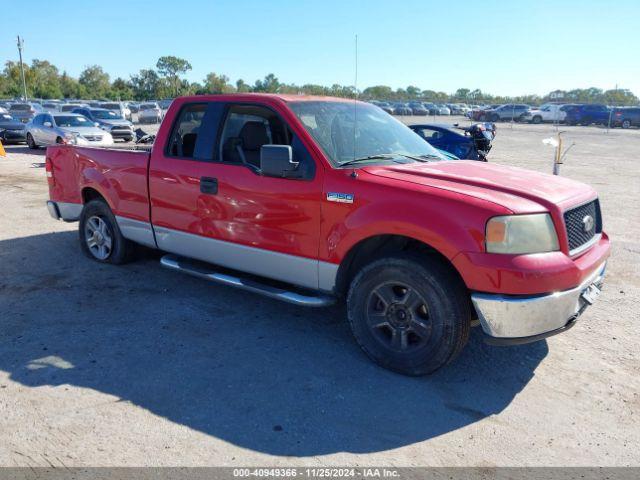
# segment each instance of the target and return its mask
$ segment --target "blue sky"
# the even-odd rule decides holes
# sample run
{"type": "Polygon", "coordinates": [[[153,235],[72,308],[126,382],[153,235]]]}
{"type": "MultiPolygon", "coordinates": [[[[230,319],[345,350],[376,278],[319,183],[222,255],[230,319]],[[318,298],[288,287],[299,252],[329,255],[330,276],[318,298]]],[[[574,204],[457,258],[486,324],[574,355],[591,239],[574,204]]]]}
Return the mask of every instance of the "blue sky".
{"type": "Polygon", "coordinates": [[[241,78],[250,83],[272,71],[284,83],[354,84],[354,35],[359,37],[359,89],[382,83],[396,88],[414,84],[421,88],[451,92],[460,87],[479,88],[489,93],[511,95],[531,93],[544,94],[555,88],[628,88],[640,96],[640,0],[527,1],[469,0],[446,1],[252,0],[154,0],[106,1],[84,0],[24,0],[3,11],[0,23],[0,61],[16,60],[15,34],[25,37],[25,59],[47,59],[76,77],[86,65],[99,64],[113,77],[127,77],[142,68],[151,68],[161,55],[175,55],[188,59],[193,67],[187,78],[200,82],[208,72],[224,73],[233,81],[241,78]]]}

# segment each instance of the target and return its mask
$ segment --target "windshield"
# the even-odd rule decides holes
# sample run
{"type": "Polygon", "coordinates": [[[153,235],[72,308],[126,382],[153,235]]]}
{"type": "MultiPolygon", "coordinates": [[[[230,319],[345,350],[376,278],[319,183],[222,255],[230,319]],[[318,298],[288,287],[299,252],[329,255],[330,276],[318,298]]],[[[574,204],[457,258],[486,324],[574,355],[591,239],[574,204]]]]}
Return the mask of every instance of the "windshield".
{"type": "Polygon", "coordinates": [[[56,125],[60,127],[88,127],[93,126],[93,123],[89,121],[89,120],[82,116],[67,115],[61,116],[56,115],[54,117],[56,125]]]}
{"type": "MultiPolygon", "coordinates": [[[[406,161],[405,155],[417,157],[436,157],[436,159],[445,159],[439,152],[406,126],[379,108],[369,104],[326,101],[308,101],[303,102],[290,102],[290,106],[305,128],[320,146],[333,164],[337,166],[357,159],[382,155],[391,157],[396,155],[406,161]],[[357,117],[357,127],[354,132],[354,117],[357,117]]],[[[371,161],[381,162],[386,160],[372,157],[371,161]]]]}
{"type": "Polygon", "coordinates": [[[31,109],[32,108],[31,105],[27,104],[13,104],[12,106],[11,104],[10,110],[17,111],[27,111],[31,109]]]}
{"type": "Polygon", "coordinates": [[[121,108],[119,104],[109,103],[105,104],[102,104],[102,108],[104,108],[112,110],[120,110],[120,108],[121,108]]]}
{"type": "Polygon", "coordinates": [[[111,120],[122,119],[122,117],[114,112],[109,110],[96,110],[92,111],[93,118],[94,117],[98,119],[106,119],[111,120]]]}
{"type": "Polygon", "coordinates": [[[145,110],[159,108],[156,104],[143,104],[138,108],[141,110],[145,110]]]}

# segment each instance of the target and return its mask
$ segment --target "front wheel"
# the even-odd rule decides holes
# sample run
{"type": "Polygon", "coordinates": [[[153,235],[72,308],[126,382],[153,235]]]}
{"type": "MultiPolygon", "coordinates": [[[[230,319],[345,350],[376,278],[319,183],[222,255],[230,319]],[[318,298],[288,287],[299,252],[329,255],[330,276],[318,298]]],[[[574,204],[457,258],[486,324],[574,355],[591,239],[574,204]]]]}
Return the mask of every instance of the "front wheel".
{"type": "Polygon", "coordinates": [[[379,365],[402,374],[415,376],[429,374],[450,362],[458,355],[468,340],[470,324],[470,309],[466,287],[452,269],[436,258],[407,254],[379,259],[363,268],[352,282],[347,298],[348,318],[354,336],[365,353],[379,365]]]}
{"type": "Polygon", "coordinates": [[[631,123],[630,120],[624,119],[621,125],[623,129],[629,129],[631,127],[631,123]]]}
{"type": "Polygon", "coordinates": [[[82,250],[88,257],[101,263],[122,264],[132,260],[135,247],[133,243],[123,237],[115,218],[108,205],[103,200],[93,200],[85,204],[80,217],[79,228],[79,234],[82,250]]]}
{"type": "Polygon", "coordinates": [[[38,147],[38,146],[35,142],[31,134],[32,133],[27,133],[26,137],[26,141],[29,148],[32,149],[37,149],[38,147]]]}
{"type": "Polygon", "coordinates": [[[538,124],[542,123],[542,117],[540,116],[534,116],[531,123],[538,124]]]}

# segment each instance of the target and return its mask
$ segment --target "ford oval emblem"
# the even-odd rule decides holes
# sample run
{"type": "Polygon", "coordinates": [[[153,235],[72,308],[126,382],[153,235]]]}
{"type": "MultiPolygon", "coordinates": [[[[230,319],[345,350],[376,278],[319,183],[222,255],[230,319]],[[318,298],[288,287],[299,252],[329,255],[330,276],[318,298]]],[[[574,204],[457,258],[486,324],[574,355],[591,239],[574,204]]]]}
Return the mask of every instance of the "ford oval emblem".
{"type": "Polygon", "coordinates": [[[587,233],[593,230],[594,226],[594,219],[591,215],[586,215],[582,220],[583,226],[583,230],[587,233]]]}

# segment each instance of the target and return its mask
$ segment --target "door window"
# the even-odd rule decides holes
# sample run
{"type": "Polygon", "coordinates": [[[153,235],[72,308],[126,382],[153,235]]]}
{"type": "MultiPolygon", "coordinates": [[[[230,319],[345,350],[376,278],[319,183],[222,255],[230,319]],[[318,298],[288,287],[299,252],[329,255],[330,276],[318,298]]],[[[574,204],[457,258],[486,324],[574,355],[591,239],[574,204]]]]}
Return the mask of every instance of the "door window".
{"type": "Polygon", "coordinates": [[[313,179],[315,171],[315,163],[306,148],[288,126],[275,112],[268,108],[254,105],[231,105],[228,110],[218,147],[219,151],[219,160],[223,163],[243,165],[258,173],[260,168],[260,153],[262,145],[288,145],[292,147],[293,161],[298,164],[299,179],[313,179]]]}

